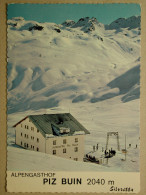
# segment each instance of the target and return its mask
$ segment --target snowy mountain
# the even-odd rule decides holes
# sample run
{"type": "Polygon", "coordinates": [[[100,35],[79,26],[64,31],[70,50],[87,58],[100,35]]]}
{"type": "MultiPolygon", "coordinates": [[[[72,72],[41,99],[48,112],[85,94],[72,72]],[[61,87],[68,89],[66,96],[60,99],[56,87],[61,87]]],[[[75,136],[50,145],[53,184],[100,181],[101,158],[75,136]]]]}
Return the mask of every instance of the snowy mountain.
{"type": "Polygon", "coordinates": [[[129,30],[132,29],[139,28],[140,30],[141,17],[139,16],[133,16],[127,19],[123,18],[120,18],[116,20],[109,25],[105,26],[108,27],[106,28],[111,30],[114,29],[125,28],[129,28],[129,30]]]}
{"type": "Polygon", "coordinates": [[[40,23],[33,21],[25,21],[23,18],[19,17],[8,20],[8,112],[11,113],[25,110],[55,107],[59,106],[63,99],[67,99],[72,103],[76,103],[81,101],[85,101],[93,103],[117,96],[124,95],[121,99],[123,102],[138,98],[139,98],[139,75],[140,53],[140,17],[133,17],[126,19],[119,19],[111,23],[108,27],[98,22],[96,18],[81,18],[78,22],[70,21],[66,21],[60,25],[52,23],[40,23]],[[124,89],[119,86],[125,80],[133,84],[126,85],[123,83],[124,89]],[[130,93],[133,93],[132,98],[123,98],[130,93]],[[117,83],[117,86],[113,85],[113,83],[117,83]],[[137,91],[135,95],[135,90],[137,91]]]}
{"type": "MultiPolygon", "coordinates": [[[[101,171],[139,171],[139,119],[140,113],[139,108],[140,86],[140,17],[134,16],[126,19],[118,19],[109,25],[105,25],[98,22],[97,18],[81,18],[76,22],[72,20],[67,20],[61,24],[49,23],[41,23],[34,21],[27,21],[20,17],[14,18],[8,21],[8,62],[7,71],[8,83],[7,81],[8,99],[7,109],[8,115],[8,146],[8,170],[40,170],[40,163],[34,164],[34,159],[41,159],[37,162],[43,162],[44,166],[44,170],[67,170],[68,167],[78,171],[78,167],[82,167],[82,170],[101,171]],[[27,115],[33,114],[56,113],[62,112],[70,112],[78,120],[90,131],[90,135],[86,136],[85,145],[85,154],[93,150],[93,145],[99,144],[99,150],[105,149],[106,138],[107,132],[114,131],[119,132],[121,149],[125,147],[125,134],[127,137],[127,147],[130,143],[132,148],[128,148],[127,161],[123,161],[124,156],[120,151],[115,157],[110,160],[108,165],[94,165],[90,163],[69,161],[65,159],[52,158],[51,156],[46,156],[46,154],[28,151],[21,148],[16,148],[15,141],[15,133],[12,126],[27,115]],[[23,162],[25,158],[25,166],[23,162]]],[[[116,148],[116,142],[113,137],[109,147],[116,148]]]]}

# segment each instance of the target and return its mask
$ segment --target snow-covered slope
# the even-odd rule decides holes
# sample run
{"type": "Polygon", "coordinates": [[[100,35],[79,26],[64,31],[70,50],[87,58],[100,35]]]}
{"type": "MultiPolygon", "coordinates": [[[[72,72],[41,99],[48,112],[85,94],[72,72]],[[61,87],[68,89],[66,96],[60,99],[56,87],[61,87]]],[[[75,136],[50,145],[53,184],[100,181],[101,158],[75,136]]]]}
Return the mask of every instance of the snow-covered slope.
{"type": "MultiPolygon", "coordinates": [[[[108,165],[108,167],[87,162],[78,162],[71,160],[62,158],[47,154],[43,153],[40,153],[23,149],[8,147],[8,170],[11,171],[16,171],[16,161],[17,163],[17,171],[67,171],[101,171],[105,172],[112,171],[119,171],[121,172],[126,170],[126,166],[129,166],[129,171],[133,170],[134,168],[136,171],[137,166],[134,165],[136,164],[131,162],[130,157],[129,160],[128,158],[126,163],[124,163],[120,160],[125,156],[118,153],[117,157],[119,161],[119,163],[115,160],[115,156],[112,160],[111,164],[108,165]],[[114,165],[118,164],[117,165],[117,166],[114,165]]],[[[135,150],[134,152],[135,154],[139,151],[135,150]]]]}
{"type": "MultiPolygon", "coordinates": [[[[120,31],[114,30],[106,30],[103,24],[99,23],[95,18],[82,18],[76,23],[73,21],[66,21],[61,25],[50,23],[45,23],[41,24],[33,21],[26,21],[20,17],[8,21],[8,104],[8,112],[11,113],[31,109],[49,108],[59,106],[62,99],[67,99],[74,103],[81,101],[87,101],[92,102],[97,98],[97,94],[109,94],[109,95],[98,97],[102,100],[122,93],[118,90],[110,90],[111,86],[107,84],[113,80],[121,82],[120,79],[115,79],[125,73],[128,78],[128,74],[132,74],[132,69],[139,64],[140,54],[140,32],[138,23],[134,26],[133,18],[127,19],[123,19],[120,23],[121,26],[120,31]]],[[[139,86],[139,71],[138,68],[136,74],[129,77],[134,81],[136,76],[137,83],[139,86]]],[[[126,90],[127,94],[131,90],[131,86],[126,90]]],[[[116,21],[110,25],[117,24],[116,21]]],[[[134,97],[140,97],[138,95],[134,97]]],[[[138,21],[140,20],[138,16],[138,21]]]]}
{"type": "MultiPolygon", "coordinates": [[[[86,136],[85,149],[85,153],[92,151],[94,145],[99,144],[100,150],[105,147],[107,131],[118,131],[120,136],[120,146],[124,149],[124,143],[125,133],[127,136],[127,145],[132,143],[132,147],[129,151],[128,162],[122,163],[120,155],[110,161],[107,167],[112,167],[108,170],[123,171],[139,171],[139,107],[140,85],[140,17],[134,17],[126,19],[119,19],[108,25],[104,25],[98,22],[97,18],[82,18],[77,22],[71,20],[67,20],[61,24],[49,23],[40,23],[33,21],[26,21],[21,17],[8,20],[8,67],[7,71],[8,75],[8,127],[9,163],[9,169],[17,170],[19,165],[16,163],[19,158],[19,150],[23,160],[27,156],[32,156],[31,152],[13,148],[15,135],[12,125],[27,115],[36,114],[66,112],[70,112],[78,120],[90,131],[90,135],[86,136]],[[137,151],[134,147],[138,145],[137,151]]],[[[27,167],[20,167],[20,170],[28,170],[32,165],[34,161],[29,160],[27,167]]],[[[64,166],[59,167],[56,161],[55,169],[50,164],[50,170],[58,169],[66,170],[64,166]]],[[[39,153],[39,157],[47,163],[49,158],[51,158],[39,153]]],[[[88,170],[107,170],[90,165],[88,170]]],[[[69,161],[76,171],[76,162],[69,161]]],[[[116,143],[114,140],[111,147],[116,148],[116,143]]],[[[62,159],[62,164],[69,162],[62,159]]],[[[34,158],[38,158],[36,153],[34,153],[34,158]]],[[[82,170],[86,169],[86,165],[84,165],[82,170]]],[[[52,160],[52,165],[56,160],[52,160]]]]}

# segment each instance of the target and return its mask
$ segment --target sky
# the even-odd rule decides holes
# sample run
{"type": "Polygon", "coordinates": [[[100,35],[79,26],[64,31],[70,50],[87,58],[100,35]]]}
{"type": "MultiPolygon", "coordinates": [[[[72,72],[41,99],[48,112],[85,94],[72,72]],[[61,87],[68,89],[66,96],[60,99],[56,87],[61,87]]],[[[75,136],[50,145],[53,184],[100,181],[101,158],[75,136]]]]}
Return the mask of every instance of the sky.
{"type": "Polygon", "coordinates": [[[126,18],[130,17],[134,15],[138,17],[141,13],[140,5],[138,4],[126,4],[122,3],[124,4],[9,4],[7,8],[7,18],[10,19],[13,17],[24,17],[25,20],[33,20],[39,22],[51,22],[59,24],[63,23],[66,20],[74,20],[76,23],[80,18],[85,17],[93,17],[97,18],[98,21],[104,24],[109,24],[115,20],[122,17],[126,18]]]}

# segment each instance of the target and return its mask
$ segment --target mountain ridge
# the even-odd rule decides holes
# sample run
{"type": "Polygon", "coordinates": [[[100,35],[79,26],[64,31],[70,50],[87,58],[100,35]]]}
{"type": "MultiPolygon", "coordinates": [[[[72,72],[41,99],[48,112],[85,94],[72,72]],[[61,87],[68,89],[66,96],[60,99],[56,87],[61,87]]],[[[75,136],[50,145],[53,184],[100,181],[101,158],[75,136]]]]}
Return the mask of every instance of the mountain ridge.
{"type": "MultiPolygon", "coordinates": [[[[57,27],[61,26],[73,28],[83,27],[83,30],[86,32],[94,31],[95,29],[95,25],[99,26],[100,27],[104,28],[107,30],[111,30],[121,28],[125,28],[129,27],[131,29],[140,27],[141,20],[141,16],[132,16],[128,18],[119,18],[115,20],[109,24],[103,24],[99,22],[98,21],[95,17],[89,18],[91,17],[87,17],[81,18],[76,22],[73,20],[67,20],[65,21],[61,24],[56,24],[57,27]]],[[[8,25],[10,25],[13,27],[17,28],[17,25],[18,27],[20,22],[22,22],[23,24],[24,21],[27,22],[23,17],[15,17],[10,20],[8,20],[8,25]]],[[[33,30],[33,26],[32,25],[40,27],[38,26],[39,22],[33,21],[30,22],[32,23],[29,23],[24,27],[21,29],[33,30]]],[[[34,28],[34,30],[43,30],[43,28],[38,28],[34,28]]],[[[40,24],[42,24],[41,22],[40,24]]],[[[52,22],[51,24],[53,24],[52,22]]],[[[39,26],[41,27],[41,25],[39,26]]]]}
{"type": "MultiPolygon", "coordinates": [[[[22,110],[46,108],[59,106],[64,99],[68,100],[72,103],[86,102],[93,103],[115,97],[120,97],[123,102],[139,98],[139,94],[135,93],[136,85],[140,86],[138,80],[133,88],[133,93],[131,87],[122,95],[119,91],[118,87],[112,88],[108,84],[135,67],[137,67],[140,62],[140,29],[138,21],[139,17],[135,20],[131,19],[124,19],[124,24],[122,24],[122,28],[117,27],[113,30],[113,22],[110,28],[104,28],[105,26],[97,21],[97,19],[88,17],[80,19],[76,23],[72,21],[64,22],[63,24],[47,23],[41,23],[34,21],[25,21],[21,16],[8,21],[8,97],[8,112],[11,113],[22,110]],[[131,21],[135,21],[135,25],[132,24],[132,28],[125,25],[127,21],[131,21]],[[134,94],[132,98],[128,98],[130,94],[134,94]]],[[[137,74],[140,74],[137,68],[137,74]]],[[[132,81],[135,77],[131,77],[132,81]]]]}

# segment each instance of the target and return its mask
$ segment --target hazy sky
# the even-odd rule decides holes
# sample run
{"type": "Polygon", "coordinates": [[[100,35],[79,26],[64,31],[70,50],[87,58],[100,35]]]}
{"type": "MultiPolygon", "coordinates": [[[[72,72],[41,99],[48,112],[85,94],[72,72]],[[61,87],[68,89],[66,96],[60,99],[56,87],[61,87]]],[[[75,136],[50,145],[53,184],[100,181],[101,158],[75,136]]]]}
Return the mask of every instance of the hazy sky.
{"type": "Polygon", "coordinates": [[[7,8],[7,16],[9,20],[13,17],[17,17],[19,16],[24,17],[25,20],[32,20],[40,22],[53,22],[59,24],[63,22],[68,19],[71,20],[77,21],[82,17],[96,17],[98,21],[104,24],[108,24],[121,17],[127,18],[134,15],[137,16],[141,14],[140,4],[9,4],[7,8]]]}

